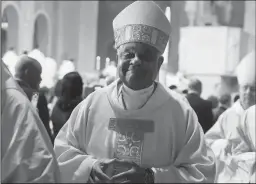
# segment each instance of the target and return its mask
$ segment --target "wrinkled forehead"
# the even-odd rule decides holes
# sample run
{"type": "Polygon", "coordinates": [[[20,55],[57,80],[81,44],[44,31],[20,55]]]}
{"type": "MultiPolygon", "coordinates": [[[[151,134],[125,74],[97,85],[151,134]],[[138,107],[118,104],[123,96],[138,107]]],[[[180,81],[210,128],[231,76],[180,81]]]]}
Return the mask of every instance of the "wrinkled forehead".
{"type": "Polygon", "coordinates": [[[132,51],[130,52],[142,53],[140,54],[145,53],[158,54],[159,52],[156,48],[147,44],[139,42],[129,42],[131,43],[127,43],[123,44],[117,48],[117,52],[119,53],[132,51]]]}

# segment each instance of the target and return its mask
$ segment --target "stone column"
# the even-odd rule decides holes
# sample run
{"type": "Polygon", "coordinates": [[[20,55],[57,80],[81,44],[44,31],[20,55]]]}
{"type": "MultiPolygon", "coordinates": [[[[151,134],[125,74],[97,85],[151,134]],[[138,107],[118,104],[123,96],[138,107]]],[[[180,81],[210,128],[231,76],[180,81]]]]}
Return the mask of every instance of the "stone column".
{"type": "Polygon", "coordinates": [[[31,51],[33,47],[33,43],[34,27],[34,15],[35,1],[20,1],[21,9],[23,11],[20,11],[20,19],[19,30],[20,28],[19,35],[19,45],[18,54],[21,54],[24,50],[31,51]]]}
{"type": "Polygon", "coordinates": [[[62,10],[63,6],[62,2],[58,2],[58,8],[59,6],[56,17],[57,16],[56,20],[57,19],[56,23],[57,25],[57,29],[53,32],[58,31],[58,33],[55,38],[57,40],[56,47],[56,59],[58,67],[61,65],[62,59],[63,45],[65,40],[63,38],[63,30],[64,26],[63,22],[64,22],[63,18],[63,14],[62,10]]]}
{"type": "Polygon", "coordinates": [[[179,58],[178,56],[178,52],[180,37],[180,25],[182,9],[184,4],[184,2],[180,1],[172,1],[170,2],[171,10],[171,33],[169,47],[168,71],[173,74],[177,74],[175,73],[179,70],[178,67],[178,62],[179,58]]]}
{"type": "Polygon", "coordinates": [[[79,42],[79,46],[78,61],[77,66],[78,70],[82,75],[86,75],[86,73],[90,73],[94,71],[95,70],[96,52],[97,47],[98,19],[98,11],[99,1],[81,1],[80,21],[79,42]]]}

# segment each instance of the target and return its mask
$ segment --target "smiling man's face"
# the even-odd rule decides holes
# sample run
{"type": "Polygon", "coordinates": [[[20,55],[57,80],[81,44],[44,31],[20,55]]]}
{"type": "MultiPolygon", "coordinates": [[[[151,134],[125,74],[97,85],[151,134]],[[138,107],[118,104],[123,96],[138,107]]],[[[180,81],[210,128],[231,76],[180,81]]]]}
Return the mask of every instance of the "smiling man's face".
{"type": "Polygon", "coordinates": [[[122,82],[128,87],[134,90],[138,90],[146,88],[150,86],[156,78],[159,72],[159,70],[163,62],[163,58],[157,50],[153,47],[149,45],[142,43],[127,43],[120,46],[117,50],[117,54],[119,66],[118,67],[119,76],[122,82]]]}

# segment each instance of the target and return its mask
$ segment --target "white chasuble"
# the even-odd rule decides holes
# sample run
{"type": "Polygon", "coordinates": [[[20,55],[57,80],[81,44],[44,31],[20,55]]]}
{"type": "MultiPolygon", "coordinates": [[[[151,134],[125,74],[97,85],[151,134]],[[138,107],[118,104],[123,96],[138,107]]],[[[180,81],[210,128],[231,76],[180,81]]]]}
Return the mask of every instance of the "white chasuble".
{"type": "Polygon", "coordinates": [[[1,94],[2,96],[1,103],[1,162],[2,166],[1,171],[1,183],[57,183],[61,182],[61,179],[58,165],[50,138],[45,128],[36,111],[36,110],[28,99],[25,93],[11,76],[11,75],[5,67],[3,63],[0,63],[2,72],[1,85],[1,94]]]}
{"type": "MultiPolygon", "coordinates": [[[[206,146],[204,139],[204,135],[195,113],[184,98],[177,94],[175,94],[158,83],[154,93],[143,107],[139,109],[130,109],[126,110],[121,107],[118,98],[118,86],[121,81],[117,81],[106,87],[98,90],[91,94],[73,110],[70,118],[60,131],[55,140],[55,151],[64,182],[79,182],[83,183],[87,182],[93,165],[97,159],[108,158],[120,158],[134,161],[140,166],[146,168],[152,168],[155,173],[155,182],[213,182],[215,177],[215,159],[212,150],[206,146]]],[[[125,168],[111,168],[108,174],[113,175],[119,169],[125,168]]]]}
{"type": "Polygon", "coordinates": [[[250,151],[248,146],[249,144],[244,141],[241,131],[238,130],[242,121],[242,118],[245,113],[245,111],[238,100],[234,105],[223,113],[213,127],[205,134],[206,142],[212,149],[215,154],[216,158],[217,169],[216,182],[218,183],[233,182],[248,183],[250,179],[251,171],[252,168],[255,163],[255,151],[250,151]]]}

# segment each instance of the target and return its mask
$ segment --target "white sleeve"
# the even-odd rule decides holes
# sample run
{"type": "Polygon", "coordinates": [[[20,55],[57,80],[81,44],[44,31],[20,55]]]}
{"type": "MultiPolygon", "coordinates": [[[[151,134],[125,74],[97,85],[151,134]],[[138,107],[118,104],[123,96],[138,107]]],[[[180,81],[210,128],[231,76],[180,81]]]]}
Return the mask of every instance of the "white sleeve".
{"type": "Polygon", "coordinates": [[[216,158],[221,159],[222,156],[225,151],[225,150],[229,144],[229,139],[226,138],[225,135],[224,131],[222,126],[225,121],[226,121],[226,117],[225,113],[219,117],[217,121],[213,126],[213,127],[206,132],[205,136],[205,140],[208,146],[210,146],[214,153],[216,157],[216,158]]]}
{"type": "Polygon", "coordinates": [[[165,168],[152,168],[155,172],[155,182],[181,182],[185,183],[189,182],[193,183],[200,182],[214,182],[215,178],[216,170],[215,163],[215,159],[214,155],[212,151],[206,144],[204,138],[204,134],[202,128],[198,122],[195,112],[191,108],[187,115],[187,128],[185,138],[185,143],[180,151],[177,156],[174,163],[170,166],[165,168]]]}
{"type": "Polygon", "coordinates": [[[93,156],[87,154],[85,148],[84,148],[86,143],[85,136],[87,120],[87,116],[88,112],[87,110],[87,106],[82,102],[74,109],[69,119],[60,131],[57,136],[55,140],[55,144],[54,148],[62,175],[62,181],[66,183],[86,183],[89,179],[92,167],[96,160],[93,156]]]}
{"type": "Polygon", "coordinates": [[[1,162],[2,166],[1,177],[1,182],[6,183],[56,183],[60,182],[60,174],[56,158],[53,150],[53,146],[47,133],[44,126],[37,115],[26,102],[23,105],[15,102],[16,99],[7,99],[2,114],[1,131],[1,162]]]}

